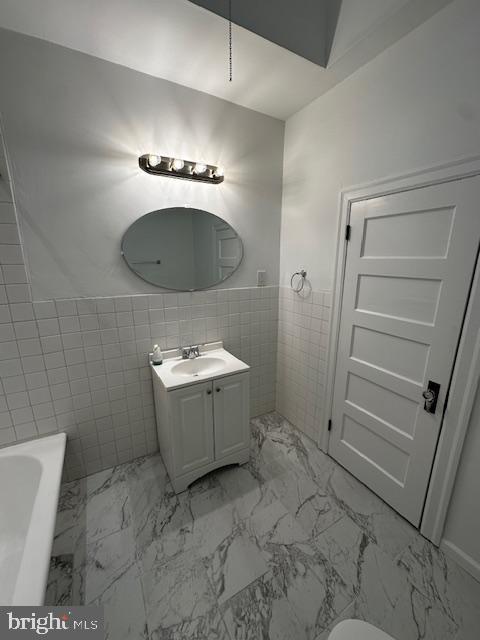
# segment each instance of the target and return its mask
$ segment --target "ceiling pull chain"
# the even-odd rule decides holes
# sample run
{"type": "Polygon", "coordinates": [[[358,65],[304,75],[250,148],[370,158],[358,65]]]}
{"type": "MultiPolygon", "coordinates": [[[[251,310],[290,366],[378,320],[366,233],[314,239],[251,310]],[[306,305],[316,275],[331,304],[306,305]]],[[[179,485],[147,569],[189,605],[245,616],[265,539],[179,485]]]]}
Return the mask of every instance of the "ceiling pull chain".
{"type": "Polygon", "coordinates": [[[229,0],[229,81],[232,82],[233,78],[233,72],[232,49],[232,0],[229,0]]]}

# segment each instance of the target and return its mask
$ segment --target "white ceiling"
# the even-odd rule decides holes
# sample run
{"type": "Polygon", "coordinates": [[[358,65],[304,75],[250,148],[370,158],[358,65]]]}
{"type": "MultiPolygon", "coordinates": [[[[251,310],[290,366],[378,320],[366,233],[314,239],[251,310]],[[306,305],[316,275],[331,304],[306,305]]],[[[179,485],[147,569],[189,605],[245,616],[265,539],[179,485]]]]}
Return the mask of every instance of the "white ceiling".
{"type": "Polygon", "coordinates": [[[235,24],[233,30],[233,83],[228,83],[227,24],[224,19],[185,0],[0,0],[0,27],[37,37],[196,89],[281,119],[287,118],[346,77],[452,0],[343,0],[327,70],[235,24]]]}

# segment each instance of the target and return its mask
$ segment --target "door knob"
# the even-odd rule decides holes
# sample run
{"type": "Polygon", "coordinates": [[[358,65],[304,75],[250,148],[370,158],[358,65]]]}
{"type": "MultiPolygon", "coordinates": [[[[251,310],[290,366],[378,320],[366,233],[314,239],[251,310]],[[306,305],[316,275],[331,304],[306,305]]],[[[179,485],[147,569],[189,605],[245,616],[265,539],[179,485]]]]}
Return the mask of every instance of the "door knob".
{"type": "Polygon", "coordinates": [[[207,390],[207,395],[210,395],[212,392],[212,390],[210,389],[207,390]]]}
{"type": "Polygon", "coordinates": [[[430,403],[432,403],[433,402],[435,398],[435,394],[434,392],[430,390],[425,390],[427,391],[423,391],[422,395],[425,400],[430,403]]]}
{"type": "Polygon", "coordinates": [[[220,392],[221,390],[221,388],[216,388],[216,392],[220,392]]]}
{"type": "Polygon", "coordinates": [[[424,406],[424,410],[429,413],[435,414],[438,398],[440,387],[441,386],[437,383],[429,380],[428,384],[427,389],[423,391],[422,395],[425,401],[424,406]]]}

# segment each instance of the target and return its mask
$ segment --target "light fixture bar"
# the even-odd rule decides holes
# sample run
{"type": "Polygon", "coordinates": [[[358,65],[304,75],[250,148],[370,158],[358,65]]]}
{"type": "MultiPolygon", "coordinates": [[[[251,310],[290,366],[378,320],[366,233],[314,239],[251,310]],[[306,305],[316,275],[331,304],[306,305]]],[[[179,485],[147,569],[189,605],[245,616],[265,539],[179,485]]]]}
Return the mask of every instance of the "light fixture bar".
{"type": "Polygon", "coordinates": [[[170,157],[153,154],[144,154],[138,158],[140,168],[144,171],[152,175],[171,177],[214,184],[218,184],[224,181],[224,173],[222,168],[217,166],[170,157]]]}

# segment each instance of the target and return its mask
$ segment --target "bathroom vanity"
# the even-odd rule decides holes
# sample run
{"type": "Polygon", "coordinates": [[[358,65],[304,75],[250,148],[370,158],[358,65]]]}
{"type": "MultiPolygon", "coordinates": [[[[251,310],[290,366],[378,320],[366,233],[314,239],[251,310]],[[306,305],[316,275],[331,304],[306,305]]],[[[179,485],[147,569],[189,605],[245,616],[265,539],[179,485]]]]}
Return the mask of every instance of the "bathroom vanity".
{"type": "Polygon", "coordinates": [[[151,364],[154,391],[157,427],[160,450],[176,494],[184,491],[193,481],[212,470],[230,464],[247,462],[249,458],[250,430],[249,421],[249,366],[225,350],[222,341],[200,346],[200,356],[184,359],[180,350],[165,352],[163,364],[157,365],[151,364]]]}

